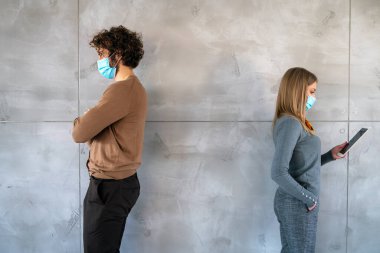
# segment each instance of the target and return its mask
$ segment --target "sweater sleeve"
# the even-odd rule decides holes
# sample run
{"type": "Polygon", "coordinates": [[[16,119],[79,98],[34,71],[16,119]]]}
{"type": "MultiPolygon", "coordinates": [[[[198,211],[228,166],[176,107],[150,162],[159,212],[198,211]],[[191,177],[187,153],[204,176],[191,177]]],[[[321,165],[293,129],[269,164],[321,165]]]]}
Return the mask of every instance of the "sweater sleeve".
{"type": "Polygon", "coordinates": [[[316,203],[317,203],[317,196],[316,196],[301,185],[289,174],[289,165],[296,145],[298,141],[301,136],[302,128],[301,124],[295,119],[288,117],[275,124],[274,134],[275,151],[271,169],[271,177],[284,191],[298,199],[304,203],[309,207],[316,203]]]}
{"type": "Polygon", "coordinates": [[[111,85],[109,87],[104,93],[97,105],[89,110],[88,112],[74,120],[74,124],[72,132],[72,136],[75,142],[80,143],[88,142],[104,129],[127,115],[131,104],[133,83],[118,82],[111,85]]]}
{"type": "Polygon", "coordinates": [[[327,163],[335,160],[332,155],[332,151],[331,150],[327,152],[321,156],[321,166],[325,165],[327,163]]]}

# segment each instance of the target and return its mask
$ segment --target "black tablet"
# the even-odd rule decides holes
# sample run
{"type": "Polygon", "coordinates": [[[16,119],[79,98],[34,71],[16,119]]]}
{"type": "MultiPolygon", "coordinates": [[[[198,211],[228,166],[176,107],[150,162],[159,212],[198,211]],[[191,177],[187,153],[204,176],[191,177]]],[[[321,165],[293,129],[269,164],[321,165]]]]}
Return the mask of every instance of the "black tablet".
{"type": "Polygon", "coordinates": [[[357,134],[352,138],[351,139],[347,144],[337,155],[341,157],[345,156],[348,151],[360,140],[368,130],[367,128],[361,128],[357,134]]]}

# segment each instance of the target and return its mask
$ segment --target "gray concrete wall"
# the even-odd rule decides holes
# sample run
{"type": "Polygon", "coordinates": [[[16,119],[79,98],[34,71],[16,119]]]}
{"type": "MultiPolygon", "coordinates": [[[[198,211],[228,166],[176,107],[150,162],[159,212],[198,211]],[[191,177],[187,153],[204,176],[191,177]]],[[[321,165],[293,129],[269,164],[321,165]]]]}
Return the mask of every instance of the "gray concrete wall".
{"type": "Polygon", "coordinates": [[[380,248],[380,215],[379,164],[377,160],[380,142],[380,3],[376,0],[335,0],[313,1],[252,0],[218,1],[132,0],[128,1],[72,0],[1,0],[0,17],[0,58],[1,62],[0,101],[0,252],[8,253],[29,252],[47,253],[56,252],[81,252],[81,205],[88,183],[85,165],[89,150],[83,145],[75,145],[71,139],[71,121],[94,104],[109,83],[99,75],[96,69],[96,52],[87,46],[92,35],[101,29],[121,24],[143,33],[146,55],[136,71],[149,93],[149,113],[146,131],[143,167],[139,171],[142,188],[141,196],[129,217],[121,252],[138,253],[204,253],[208,252],[233,253],[263,253],[280,252],[279,230],[272,206],[276,185],[270,180],[270,166],[274,147],[271,140],[271,123],[280,76],[290,67],[304,66],[319,76],[318,101],[309,116],[322,140],[322,152],[346,140],[362,127],[371,127],[366,140],[356,147],[349,157],[327,165],[322,168],[321,204],[316,252],[378,253],[380,248]]]}

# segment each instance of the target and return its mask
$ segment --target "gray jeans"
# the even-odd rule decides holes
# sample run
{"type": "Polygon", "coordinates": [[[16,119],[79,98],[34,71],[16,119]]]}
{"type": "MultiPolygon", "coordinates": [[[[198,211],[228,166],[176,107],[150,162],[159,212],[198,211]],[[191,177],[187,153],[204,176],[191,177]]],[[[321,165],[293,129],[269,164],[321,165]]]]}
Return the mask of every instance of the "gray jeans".
{"type": "Polygon", "coordinates": [[[280,225],[280,231],[282,248],[281,253],[315,253],[315,248],[318,215],[318,207],[312,211],[308,212],[306,205],[299,200],[288,194],[279,188],[276,192],[274,200],[274,210],[280,225]]]}

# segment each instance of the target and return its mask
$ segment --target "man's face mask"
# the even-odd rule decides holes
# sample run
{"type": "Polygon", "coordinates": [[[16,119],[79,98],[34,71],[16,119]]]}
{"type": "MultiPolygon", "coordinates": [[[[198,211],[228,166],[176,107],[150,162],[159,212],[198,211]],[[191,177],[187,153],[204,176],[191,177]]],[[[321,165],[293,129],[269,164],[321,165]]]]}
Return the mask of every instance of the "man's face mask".
{"type": "Polygon", "coordinates": [[[109,57],[102,59],[97,61],[98,69],[99,73],[103,76],[108,79],[113,79],[115,76],[116,71],[116,67],[110,67],[109,58],[109,57]]]}

